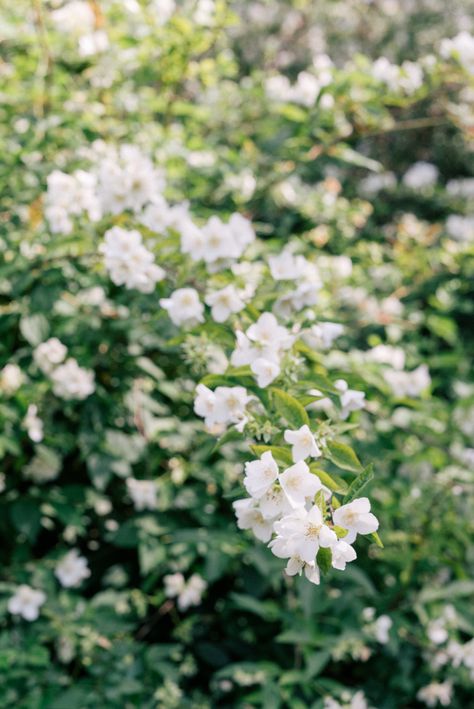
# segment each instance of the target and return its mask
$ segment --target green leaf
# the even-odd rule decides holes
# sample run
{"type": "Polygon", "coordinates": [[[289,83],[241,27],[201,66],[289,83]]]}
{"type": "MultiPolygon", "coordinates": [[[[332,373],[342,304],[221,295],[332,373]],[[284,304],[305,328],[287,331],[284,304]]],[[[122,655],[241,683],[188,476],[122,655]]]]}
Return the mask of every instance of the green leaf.
{"type": "Polygon", "coordinates": [[[474,593],[474,580],[459,580],[451,583],[440,588],[434,588],[430,587],[423,590],[419,596],[419,601],[423,603],[440,600],[457,598],[466,596],[471,597],[474,593]]]}
{"type": "Polygon", "coordinates": [[[309,418],[307,413],[299,401],[289,394],[288,393],[276,388],[271,388],[271,393],[274,405],[276,410],[287,423],[297,429],[304,425],[309,425],[309,418]]]}
{"type": "Polygon", "coordinates": [[[332,553],[331,549],[321,547],[318,551],[316,559],[317,564],[322,574],[325,575],[331,570],[332,564],[332,553]]]}
{"type": "Polygon", "coordinates": [[[352,448],[343,443],[336,441],[327,441],[325,452],[327,458],[339,468],[353,472],[359,472],[363,469],[361,464],[352,448]]]}
{"type": "Polygon", "coordinates": [[[333,527],[333,531],[337,534],[338,539],[343,538],[348,535],[348,530],[340,526],[336,525],[333,527]]]}
{"type": "Polygon", "coordinates": [[[329,661],[331,656],[329,651],[325,650],[320,651],[315,653],[311,653],[308,658],[306,664],[305,676],[308,680],[319,675],[329,661]]]}
{"type": "Polygon", "coordinates": [[[221,447],[227,443],[233,441],[242,439],[242,434],[237,431],[235,427],[231,427],[221,436],[213,447],[211,452],[214,453],[221,447]]]}
{"type": "Polygon", "coordinates": [[[338,476],[330,474],[323,470],[318,467],[316,463],[314,463],[309,465],[310,471],[314,474],[321,480],[322,484],[329,488],[330,490],[344,494],[348,492],[348,487],[346,483],[338,476]]]}
{"type": "Polygon", "coordinates": [[[385,547],[384,546],[380,537],[377,532],[375,532],[371,534],[371,537],[378,547],[383,549],[385,547]]]}
{"type": "Polygon", "coordinates": [[[10,511],[11,519],[16,529],[27,537],[30,542],[34,542],[40,529],[41,514],[39,502],[29,499],[19,500],[13,504],[10,511]]]}
{"type": "Polygon", "coordinates": [[[270,451],[276,461],[281,463],[284,465],[292,466],[293,462],[291,451],[287,448],[278,446],[266,445],[251,445],[250,448],[253,453],[258,457],[261,457],[266,451],[270,451]]]}
{"type": "Polygon", "coordinates": [[[344,498],[343,503],[346,504],[350,502],[356,498],[364,487],[372,480],[374,476],[373,469],[373,464],[371,463],[357,476],[350,486],[348,491],[344,498]]]}

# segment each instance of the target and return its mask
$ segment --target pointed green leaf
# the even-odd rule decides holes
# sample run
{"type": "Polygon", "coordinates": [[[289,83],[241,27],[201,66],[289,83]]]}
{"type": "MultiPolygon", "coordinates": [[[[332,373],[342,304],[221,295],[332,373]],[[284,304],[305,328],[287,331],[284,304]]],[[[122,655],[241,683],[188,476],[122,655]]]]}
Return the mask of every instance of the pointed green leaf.
{"type": "Polygon", "coordinates": [[[316,561],[319,568],[322,574],[325,575],[331,570],[332,562],[332,554],[331,549],[321,547],[317,554],[316,561]]]}
{"type": "Polygon", "coordinates": [[[344,498],[343,503],[346,504],[358,497],[363,488],[372,480],[374,476],[373,469],[373,464],[369,464],[355,479],[350,486],[348,491],[344,498]]]}
{"type": "Polygon", "coordinates": [[[287,423],[297,429],[304,425],[309,425],[309,418],[307,412],[297,399],[282,390],[276,388],[272,388],[271,393],[274,405],[276,410],[287,423]]]}
{"type": "Polygon", "coordinates": [[[345,444],[337,441],[327,441],[325,452],[327,458],[339,468],[353,472],[359,472],[363,469],[361,464],[352,448],[345,444]]]}

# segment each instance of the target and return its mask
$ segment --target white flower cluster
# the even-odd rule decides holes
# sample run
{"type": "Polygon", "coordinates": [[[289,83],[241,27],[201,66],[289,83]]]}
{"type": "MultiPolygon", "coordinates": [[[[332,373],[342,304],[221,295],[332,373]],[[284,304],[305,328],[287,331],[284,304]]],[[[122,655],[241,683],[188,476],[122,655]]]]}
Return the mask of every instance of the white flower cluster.
{"type": "Polygon", "coordinates": [[[446,230],[450,237],[459,242],[471,244],[474,242],[474,216],[465,216],[455,214],[457,215],[450,215],[446,221],[446,230]]]}
{"type": "Polygon", "coordinates": [[[378,530],[378,521],[370,511],[370,501],[365,497],[333,509],[330,505],[331,494],[305,462],[305,458],[320,456],[320,450],[308,426],[304,426],[296,431],[286,430],[284,439],[292,445],[292,454],[295,464],[281,472],[270,450],[264,452],[259,460],[248,462],[245,467],[244,487],[251,496],[234,502],[238,526],[242,529],[251,529],[257,538],[267,543],[277,557],[287,559],[286,574],[293,575],[304,572],[310,582],[319,584],[320,574],[316,558],[320,549],[330,549],[332,567],[343,571],[347,563],[356,559],[356,553],[351,544],[356,540],[357,534],[369,534],[378,530]]]}
{"type": "Polygon", "coordinates": [[[431,379],[427,365],[423,364],[409,372],[394,369],[384,371],[384,377],[391,388],[394,394],[398,398],[402,398],[409,397],[413,398],[417,397],[431,385],[431,379]]]}
{"type": "Polygon", "coordinates": [[[99,29],[95,29],[96,21],[94,12],[91,4],[85,0],[70,0],[61,7],[51,12],[51,18],[59,32],[67,36],[71,35],[77,39],[79,55],[83,57],[88,57],[104,51],[109,47],[109,43],[107,35],[105,31],[99,29]]]}
{"type": "Polygon", "coordinates": [[[403,177],[403,184],[410,189],[415,190],[425,190],[430,188],[437,183],[439,172],[437,167],[431,163],[423,161],[418,161],[411,166],[405,173],[403,177]]]}
{"type": "Polygon", "coordinates": [[[285,354],[292,346],[295,339],[288,329],[280,325],[273,313],[266,312],[260,315],[259,319],[246,330],[245,334],[240,331],[236,331],[237,345],[231,356],[231,364],[237,367],[249,364],[256,379],[259,387],[263,388],[267,386],[277,378],[281,371],[281,363],[285,354]]]}
{"type": "Polygon", "coordinates": [[[474,36],[465,31],[461,31],[458,35],[451,39],[442,39],[440,50],[442,56],[446,58],[455,58],[466,70],[470,74],[474,73],[474,36]]]}
{"type": "Polygon", "coordinates": [[[12,395],[21,387],[25,380],[25,376],[21,369],[17,364],[9,363],[0,370],[0,391],[8,395],[12,395]]]}
{"type": "Polygon", "coordinates": [[[416,92],[423,84],[423,71],[420,65],[414,62],[408,61],[404,61],[400,66],[392,63],[385,57],[380,57],[372,64],[372,75],[378,81],[386,85],[389,90],[398,93],[403,93],[410,95],[416,92]]]}
{"type": "Polygon", "coordinates": [[[41,371],[50,377],[53,386],[53,390],[56,395],[67,400],[81,400],[86,398],[95,391],[94,372],[80,367],[75,358],[69,358],[65,361],[68,351],[66,346],[54,337],[39,344],[33,352],[33,359],[41,371]]]}
{"type": "Polygon", "coordinates": [[[39,590],[34,589],[26,584],[21,584],[16,590],[14,595],[8,600],[8,611],[14,615],[19,615],[26,620],[33,621],[37,619],[39,615],[39,611],[41,607],[46,601],[46,596],[44,592],[39,590]]]}
{"type": "Polygon", "coordinates": [[[70,175],[55,169],[47,178],[47,188],[45,214],[53,233],[70,234],[73,228],[72,217],[86,213],[89,219],[94,222],[100,219],[102,215],[102,208],[97,196],[97,177],[93,174],[80,169],[70,175]]]}
{"type": "Polygon", "coordinates": [[[162,172],[155,168],[150,160],[135,146],[125,144],[116,149],[97,141],[93,146],[93,156],[95,163],[89,171],[77,170],[71,175],[55,170],[48,176],[45,215],[52,231],[56,233],[71,234],[73,227],[72,218],[84,214],[92,221],[96,221],[106,214],[117,214],[129,209],[139,213],[144,206],[159,198],[166,184],[162,172]]]}
{"type": "Polygon", "coordinates": [[[141,480],[133,478],[127,478],[126,483],[128,492],[133,502],[134,506],[137,511],[148,510],[155,510],[157,506],[157,490],[155,482],[151,480],[141,480]]]}
{"type": "Polygon", "coordinates": [[[252,397],[250,396],[245,388],[240,386],[231,387],[221,386],[212,391],[203,384],[198,384],[196,391],[196,396],[194,404],[194,409],[195,413],[205,419],[205,424],[207,428],[216,432],[221,431],[231,424],[235,424],[238,430],[242,430],[247,420],[246,413],[246,406],[252,397]]]}
{"type": "Polygon", "coordinates": [[[55,570],[55,574],[61,584],[65,588],[77,588],[82,582],[82,581],[89,577],[91,573],[86,558],[79,555],[78,549],[72,549],[67,553],[57,565],[55,570]]]}
{"type": "Polygon", "coordinates": [[[165,595],[169,598],[177,597],[177,605],[180,610],[185,611],[190,607],[200,605],[202,596],[208,585],[199,574],[194,574],[186,581],[184,577],[181,573],[175,573],[164,577],[165,589],[165,595]]]}
{"type": "Polygon", "coordinates": [[[136,230],[128,230],[115,226],[105,233],[103,242],[100,246],[100,250],[104,257],[105,266],[113,283],[119,286],[123,285],[128,289],[136,289],[144,293],[151,293],[154,289],[157,282],[162,280],[166,275],[164,270],[154,263],[154,255],[143,245],[141,234],[136,230]]]}
{"type": "MultiPolygon", "coordinates": [[[[326,55],[315,56],[313,72],[303,71],[299,73],[293,85],[285,75],[275,75],[267,79],[265,83],[265,90],[270,100],[280,102],[288,102],[300,104],[306,107],[312,107],[315,103],[321,93],[322,89],[332,83],[333,73],[332,74],[333,64],[330,58],[326,55]]],[[[333,104],[332,96],[325,94],[321,98],[323,108],[331,108],[333,104]]]]}

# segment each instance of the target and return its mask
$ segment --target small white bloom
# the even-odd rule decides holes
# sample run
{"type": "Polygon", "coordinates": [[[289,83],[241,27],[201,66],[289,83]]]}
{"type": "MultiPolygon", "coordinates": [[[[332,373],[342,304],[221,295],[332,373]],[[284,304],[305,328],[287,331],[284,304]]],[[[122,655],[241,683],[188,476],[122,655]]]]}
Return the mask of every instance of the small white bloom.
{"type": "Polygon", "coordinates": [[[393,624],[391,618],[387,615],[382,615],[377,618],[374,624],[375,637],[378,642],[382,644],[387,644],[390,638],[389,635],[389,631],[393,624]]]}
{"type": "Polygon", "coordinates": [[[245,477],[243,483],[248,493],[254,498],[260,498],[270,489],[278,476],[278,467],[270,451],[264,452],[259,460],[252,461],[245,464],[245,477]]]}
{"type": "Polygon", "coordinates": [[[442,683],[433,682],[420,689],[417,694],[417,699],[423,702],[429,707],[435,707],[438,703],[442,706],[450,706],[452,698],[452,682],[448,680],[442,683]]]}
{"type": "Polygon", "coordinates": [[[202,384],[199,384],[196,388],[196,395],[194,403],[194,410],[197,415],[205,419],[207,426],[211,426],[215,421],[215,414],[216,398],[214,393],[209,388],[202,384]]]}
{"type": "Polygon", "coordinates": [[[273,527],[273,521],[265,518],[253,499],[251,498],[237,500],[232,504],[237,518],[237,525],[239,529],[246,530],[251,529],[256,538],[265,543],[269,541],[272,535],[273,527]]]}
{"type": "Polygon", "coordinates": [[[337,338],[342,334],[344,329],[341,324],[332,322],[323,322],[312,325],[308,330],[304,332],[303,338],[306,343],[315,350],[324,349],[329,349],[337,338]]]}
{"type": "Polygon", "coordinates": [[[206,304],[211,306],[211,312],[213,319],[217,322],[225,322],[232,313],[237,313],[246,306],[238,291],[234,285],[229,285],[222,289],[208,294],[205,299],[206,304]]]}
{"type": "Polygon", "coordinates": [[[52,372],[51,377],[53,385],[53,390],[56,395],[67,400],[74,400],[72,399],[82,400],[88,397],[95,391],[94,376],[94,372],[80,367],[75,359],[69,358],[65,363],[59,366],[52,372]]]}
{"type": "Polygon", "coordinates": [[[59,475],[61,468],[61,459],[55,451],[43,445],[38,445],[35,450],[35,454],[28,464],[23,468],[22,472],[24,477],[32,480],[37,483],[41,483],[48,482],[55,479],[59,475]]]}
{"type": "Polygon", "coordinates": [[[289,502],[293,508],[301,507],[305,505],[307,499],[312,499],[322,486],[318,477],[310,472],[309,468],[303,460],[301,460],[292,466],[286,469],[279,477],[280,483],[287,497],[289,502]]]}
{"type": "Polygon", "coordinates": [[[264,388],[274,381],[280,375],[280,366],[276,363],[263,357],[259,357],[253,361],[250,366],[252,371],[256,376],[257,383],[260,388],[264,388]]]}
{"type": "Polygon", "coordinates": [[[200,604],[202,599],[202,596],[207,587],[207,584],[201,576],[197,574],[193,574],[188,580],[184,588],[179,595],[177,603],[179,609],[183,611],[187,610],[191,606],[196,606],[200,604]]]}
{"type": "Polygon", "coordinates": [[[319,568],[315,562],[309,563],[304,562],[299,556],[292,556],[288,561],[285,572],[288,576],[300,575],[304,571],[306,578],[312,583],[319,586],[320,580],[320,573],[319,568]]]}
{"type": "Polygon", "coordinates": [[[233,423],[237,424],[243,420],[245,416],[245,407],[251,398],[244,387],[235,386],[237,387],[217,387],[215,391],[215,401],[214,418],[216,423],[230,424],[233,423]]]}
{"type": "Polygon", "coordinates": [[[273,524],[277,537],[269,545],[273,553],[280,558],[288,558],[297,556],[307,563],[314,563],[317,554],[320,547],[326,548],[334,546],[337,541],[337,536],[323,521],[321,510],[315,505],[308,512],[304,507],[300,507],[273,524]]]}
{"type": "Polygon", "coordinates": [[[286,430],[284,434],[284,438],[286,442],[292,445],[292,453],[293,461],[296,463],[309,457],[319,457],[321,452],[308,425],[305,424],[299,429],[295,431],[290,430],[286,430]]]}
{"type": "Polygon", "coordinates": [[[67,353],[67,348],[62,344],[58,338],[53,337],[38,345],[33,352],[33,358],[38,367],[46,374],[50,374],[56,366],[60,364],[65,360],[67,353]]]}
{"type": "Polygon", "coordinates": [[[344,537],[344,541],[349,544],[352,544],[356,538],[357,534],[365,535],[377,531],[379,524],[377,518],[370,512],[371,506],[368,498],[365,497],[356,499],[351,502],[336,509],[333,514],[334,523],[348,530],[348,534],[344,537]]]}
{"type": "Polygon", "coordinates": [[[33,442],[37,443],[42,441],[44,434],[44,427],[43,422],[40,417],[39,419],[37,406],[31,403],[28,407],[27,413],[23,421],[23,425],[26,429],[29,437],[33,442]]]}
{"type": "Polygon", "coordinates": [[[18,365],[9,363],[0,372],[0,389],[9,395],[15,393],[25,381],[25,377],[22,371],[18,365]]]}
{"type": "Polygon", "coordinates": [[[343,540],[339,540],[332,548],[332,567],[339,570],[343,570],[346,568],[346,564],[356,559],[357,555],[353,547],[343,540]]]}
{"type": "Polygon", "coordinates": [[[184,590],[185,584],[185,580],[184,575],[178,572],[173,574],[167,575],[164,577],[165,591],[165,595],[170,598],[178,596],[184,590]]]}
{"type": "Polygon", "coordinates": [[[162,280],[166,275],[165,271],[154,263],[154,255],[143,246],[141,234],[136,230],[128,231],[120,227],[116,226],[106,232],[100,250],[104,255],[104,262],[111,279],[116,285],[124,285],[128,289],[136,289],[144,293],[150,293],[154,290],[156,283],[162,280]]]}
{"type": "Polygon", "coordinates": [[[146,509],[151,510],[155,510],[157,506],[157,491],[155,482],[152,480],[141,480],[129,477],[126,481],[128,492],[137,511],[141,511],[146,509]]]}
{"type": "Polygon", "coordinates": [[[199,301],[199,296],[196,290],[192,288],[182,288],[173,292],[169,298],[161,299],[159,304],[167,311],[170,318],[175,325],[179,326],[192,327],[204,321],[204,305],[199,301]]]}
{"type": "Polygon", "coordinates": [[[282,488],[277,485],[272,485],[259,499],[259,509],[265,519],[275,519],[291,512],[292,508],[282,488]]]}
{"type": "Polygon", "coordinates": [[[37,619],[39,615],[39,610],[46,600],[46,594],[42,591],[36,590],[25,584],[21,584],[16,590],[14,595],[8,600],[8,609],[11,614],[18,615],[31,622],[37,619]]]}
{"type": "Polygon", "coordinates": [[[341,379],[336,381],[334,384],[335,388],[340,391],[340,400],[342,409],[340,415],[343,420],[347,419],[351,412],[362,409],[364,407],[365,399],[365,393],[360,391],[349,389],[347,382],[341,379]]]}
{"type": "Polygon", "coordinates": [[[79,555],[78,549],[71,549],[57,565],[55,570],[55,574],[63,587],[68,588],[78,587],[82,581],[90,576],[90,570],[88,567],[87,559],[79,555]]]}
{"type": "Polygon", "coordinates": [[[286,328],[279,325],[275,316],[272,313],[266,312],[259,316],[258,321],[250,326],[246,332],[247,338],[262,348],[269,348],[274,351],[280,349],[286,350],[292,346],[294,339],[286,328]]]}
{"type": "Polygon", "coordinates": [[[437,167],[430,163],[420,161],[412,165],[407,171],[403,177],[403,184],[413,190],[423,190],[431,187],[436,183],[439,172],[437,167]]]}

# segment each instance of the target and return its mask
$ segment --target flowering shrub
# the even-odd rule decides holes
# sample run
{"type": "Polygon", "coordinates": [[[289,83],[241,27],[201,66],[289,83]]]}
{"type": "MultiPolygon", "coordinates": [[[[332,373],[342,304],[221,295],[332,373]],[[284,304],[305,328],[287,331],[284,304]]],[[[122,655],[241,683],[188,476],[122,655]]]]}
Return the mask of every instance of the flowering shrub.
{"type": "Polygon", "coordinates": [[[472,37],[433,3],[430,30],[417,38],[413,17],[387,20],[365,3],[332,3],[314,20],[312,3],[128,2],[73,0],[8,9],[0,68],[5,84],[0,137],[3,147],[0,288],[0,417],[2,573],[0,588],[1,705],[32,707],[194,707],[229,706],[389,709],[395,706],[468,706],[473,675],[472,491],[474,408],[472,376],[472,168],[470,164],[472,37]],[[363,39],[358,28],[341,38],[337,25],[364,12],[373,20],[363,39]]]}

